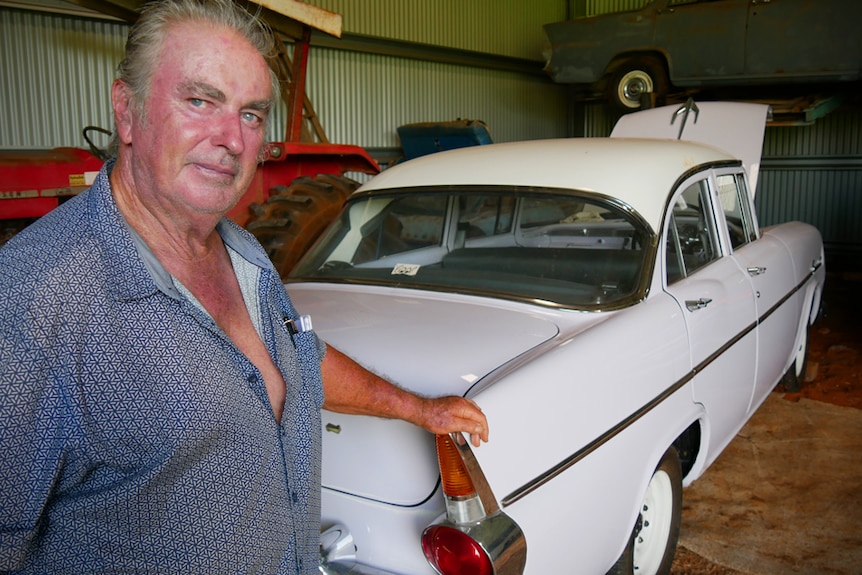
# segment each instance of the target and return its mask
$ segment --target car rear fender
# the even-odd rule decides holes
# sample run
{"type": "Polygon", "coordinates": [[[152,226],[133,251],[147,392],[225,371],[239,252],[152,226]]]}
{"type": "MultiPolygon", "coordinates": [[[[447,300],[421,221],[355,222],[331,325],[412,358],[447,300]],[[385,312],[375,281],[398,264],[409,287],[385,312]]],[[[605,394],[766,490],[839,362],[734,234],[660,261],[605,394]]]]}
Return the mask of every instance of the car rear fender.
{"type": "Polygon", "coordinates": [[[688,344],[678,304],[659,292],[631,309],[620,311],[577,334],[562,333],[555,346],[473,396],[489,418],[492,440],[474,452],[502,508],[524,531],[528,548],[526,573],[555,572],[554,565],[543,563],[563,549],[578,561],[579,572],[605,572],[618,557],[634,525],[638,509],[654,469],[668,447],[694,423],[708,416],[692,399],[688,344]],[[627,361],[613,360],[625,349],[627,361]],[[638,327],[651,326],[649,334],[638,327]]]}
{"type": "Polygon", "coordinates": [[[653,471],[667,449],[691,426],[700,426],[706,417],[703,407],[692,402],[690,389],[685,386],[639,422],[602,446],[601,452],[594,452],[550,481],[512,503],[502,502],[502,510],[523,529],[528,551],[524,574],[553,573],[559,568],[554,563],[562,548],[582,573],[605,573],[620,555],[628,541],[653,471]],[[665,431],[654,440],[650,431],[661,426],[665,431]]]}
{"type": "Polygon", "coordinates": [[[821,234],[817,228],[809,224],[801,222],[788,222],[762,229],[762,235],[771,237],[779,241],[786,249],[792,261],[794,272],[794,278],[797,285],[807,281],[813,275],[817,289],[821,288],[825,280],[825,259],[821,234]]]}
{"type": "Polygon", "coordinates": [[[662,64],[672,80],[671,74],[672,70],[670,57],[665,50],[655,47],[644,47],[619,53],[613,56],[606,67],[605,72],[605,78],[612,74],[621,67],[633,60],[637,60],[645,58],[653,58],[662,64]]]}

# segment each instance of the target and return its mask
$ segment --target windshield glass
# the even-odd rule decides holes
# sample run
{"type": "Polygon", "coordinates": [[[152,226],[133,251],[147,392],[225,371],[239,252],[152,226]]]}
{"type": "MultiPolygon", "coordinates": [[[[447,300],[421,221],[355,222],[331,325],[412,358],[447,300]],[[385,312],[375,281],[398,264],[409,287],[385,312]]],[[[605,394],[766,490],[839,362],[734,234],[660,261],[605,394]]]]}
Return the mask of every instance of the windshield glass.
{"type": "Polygon", "coordinates": [[[592,309],[626,301],[636,293],[644,266],[647,231],[631,215],[602,198],[589,194],[475,188],[458,190],[400,190],[386,194],[360,195],[349,201],[338,220],[294,269],[288,280],[343,281],[491,295],[567,307],[592,309]]]}

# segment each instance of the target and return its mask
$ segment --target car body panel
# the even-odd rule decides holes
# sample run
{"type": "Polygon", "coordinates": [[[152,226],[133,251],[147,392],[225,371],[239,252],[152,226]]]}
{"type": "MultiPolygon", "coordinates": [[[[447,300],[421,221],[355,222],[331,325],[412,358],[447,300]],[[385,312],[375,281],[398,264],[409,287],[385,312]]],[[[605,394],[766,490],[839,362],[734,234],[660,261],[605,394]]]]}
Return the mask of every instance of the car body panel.
{"type": "Polygon", "coordinates": [[[667,108],[655,108],[622,116],[612,130],[611,137],[646,138],[644,137],[675,139],[701,143],[715,147],[741,160],[746,171],[753,196],[756,189],[762,153],[762,144],[770,109],[769,105],[732,102],[708,102],[680,108],[678,113],[668,118],[667,108]]]}
{"type": "MultiPolygon", "coordinates": [[[[528,543],[527,563],[524,573],[533,574],[568,572],[606,574],[623,549],[632,531],[613,527],[634,525],[649,477],[632,471],[636,469],[653,468],[664,452],[662,444],[667,445],[686,428],[676,425],[683,421],[697,421],[702,414],[701,407],[690,400],[690,388],[684,387],[665,400],[660,408],[650,411],[642,418],[550,482],[504,509],[524,530],[528,543]],[[609,473],[608,469],[619,469],[614,473],[609,473]]],[[[536,442],[534,450],[544,444],[536,442]]],[[[474,452],[481,457],[481,448],[474,452]]]]}
{"type": "MultiPolygon", "coordinates": [[[[421,395],[463,395],[488,373],[555,336],[559,330],[553,321],[523,306],[502,305],[494,300],[477,303],[474,299],[434,292],[407,292],[383,288],[358,291],[341,285],[323,285],[293,284],[288,290],[297,308],[313,317],[315,330],[330,344],[357,360],[367,368],[421,395]],[[493,340],[498,344],[479,355],[473,353],[471,343],[493,340]],[[398,350],[393,356],[380,357],[378,349],[398,350]],[[497,338],[500,333],[508,334],[507,338],[497,338]],[[404,329],[411,324],[418,329],[404,329]]],[[[328,455],[323,461],[322,480],[324,488],[351,492],[357,496],[401,506],[417,505],[428,498],[437,487],[437,458],[432,436],[405,422],[347,415],[324,411],[324,450],[328,455]],[[386,438],[374,451],[364,449],[371,439],[386,438]],[[397,470],[408,470],[411,478],[407,480],[397,470]]],[[[584,316],[581,323],[594,322],[601,318],[584,316]]]]}
{"type": "Polygon", "coordinates": [[[699,373],[693,384],[693,400],[704,405],[708,415],[715,444],[710,444],[710,452],[718,452],[732,437],[745,419],[755,381],[757,333],[753,331],[745,331],[756,326],[756,313],[754,295],[750,282],[732,258],[722,258],[692,277],[684,279],[668,287],[668,291],[684,310],[687,301],[703,299],[712,301],[704,308],[685,313],[686,326],[690,341],[691,365],[699,373]],[[734,344],[735,353],[721,353],[724,347],[737,338],[743,338],[734,344]]]}
{"type": "Polygon", "coordinates": [[[654,0],[639,10],[573,19],[544,26],[548,45],[545,51],[546,71],[555,82],[585,84],[597,83],[621,59],[644,54],[660,54],[666,63],[671,81],[678,86],[737,85],[807,81],[854,81],[859,79],[862,65],[862,45],[855,27],[862,17],[862,3],[841,1],[781,0],[770,2],[753,2],[749,0],[654,0]]]}
{"type": "Polygon", "coordinates": [[[498,497],[506,501],[528,496],[531,483],[584,448],[600,440],[606,432],[622,422],[623,416],[633,413],[664,391],[655,386],[639,385],[634,382],[653,380],[660,376],[666,381],[676,381],[688,375],[687,347],[681,313],[671,298],[661,297],[635,307],[634,314],[616,312],[603,322],[592,326],[588,331],[573,332],[562,330],[554,345],[513,373],[506,374],[483,391],[481,405],[491,421],[506,421],[516,417],[523,426],[497,426],[493,440],[475,452],[498,497]],[[609,391],[602,382],[633,382],[615,401],[619,402],[620,410],[597,409],[609,391]],[[659,350],[643,345],[642,335],[631,327],[640,321],[652,321],[658,328],[654,337],[663,343],[659,350]],[[609,347],[626,351],[626,362],[608,362],[603,359],[609,347]],[[542,401],[542,409],[526,410],[518,408],[531,401],[542,401]],[[512,466],[512,457],[517,457],[518,465],[512,466]],[[567,441],[556,441],[564,436],[567,441]]]}
{"type": "MultiPolygon", "coordinates": [[[[479,448],[466,448],[477,463],[496,507],[517,525],[527,544],[525,574],[558,572],[563,565],[580,573],[605,573],[627,545],[652,473],[668,448],[684,436],[691,441],[682,483],[687,486],[705,472],[793,363],[806,328],[815,317],[824,278],[822,240],[814,227],[796,222],[759,230],[744,162],[722,150],[696,142],[618,137],[489,145],[424,156],[383,172],[351,196],[341,218],[300,263],[286,285],[297,309],[312,316],[315,329],[324,341],[399,385],[426,395],[463,394],[481,406],[489,421],[490,441],[479,448]],[[584,281],[606,282],[603,277],[584,276],[570,282],[549,275],[551,267],[583,262],[597,255],[636,255],[644,278],[637,289],[608,307],[568,297],[584,281]],[[477,268],[450,266],[447,258],[464,251],[477,268]],[[469,275],[472,283],[438,283],[441,277],[456,278],[469,275]],[[624,238],[617,233],[624,223],[642,234],[624,238]],[[391,251],[381,250],[387,233],[396,239],[391,251]],[[415,211],[403,210],[403,199],[415,198],[415,211]],[[521,253],[535,259],[507,267],[521,253]],[[489,222],[486,206],[494,206],[496,220],[489,222]],[[559,254],[559,260],[542,260],[547,253],[559,254]],[[558,201],[559,215],[545,208],[558,201]],[[472,232],[460,225],[475,222],[472,232]]],[[[448,520],[431,436],[404,423],[326,413],[324,417],[323,525],[344,524],[355,542],[355,553],[344,561],[373,570],[333,572],[432,574],[418,545],[425,525],[448,520]]],[[[745,124],[765,121],[764,107],[706,105],[699,106],[699,126],[717,125],[711,113],[742,124],[739,138],[763,137],[745,124]]],[[[678,109],[665,108],[644,117],[644,126],[663,116],[668,124],[678,109]]]]}

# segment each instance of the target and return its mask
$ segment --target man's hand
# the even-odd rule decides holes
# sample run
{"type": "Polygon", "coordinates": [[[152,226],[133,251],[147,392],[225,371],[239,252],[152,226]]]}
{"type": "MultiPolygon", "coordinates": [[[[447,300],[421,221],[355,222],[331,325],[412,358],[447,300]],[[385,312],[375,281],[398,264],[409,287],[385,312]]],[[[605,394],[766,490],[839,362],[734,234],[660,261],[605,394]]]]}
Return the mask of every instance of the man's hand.
{"type": "Polygon", "coordinates": [[[469,435],[474,446],[479,446],[482,441],[488,441],[489,433],[487,419],[478,406],[471,400],[455,396],[432,398],[422,397],[396,386],[364,368],[347,356],[330,346],[321,365],[325,396],[324,409],[336,412],[405,420],[436,434],[459,432],[469,435]]]}
{"type": "Polygon", "coordinates": [[[436,398],[421,398],[423,405],[418,421],[414,422],[421,427],[436,434],[446,434],[459,431],[470,436],[473,445],[479,447],[482,441],[488,442],[488,426],[486,417],[479,407],[471,400],[454,396],[436,398]]]}

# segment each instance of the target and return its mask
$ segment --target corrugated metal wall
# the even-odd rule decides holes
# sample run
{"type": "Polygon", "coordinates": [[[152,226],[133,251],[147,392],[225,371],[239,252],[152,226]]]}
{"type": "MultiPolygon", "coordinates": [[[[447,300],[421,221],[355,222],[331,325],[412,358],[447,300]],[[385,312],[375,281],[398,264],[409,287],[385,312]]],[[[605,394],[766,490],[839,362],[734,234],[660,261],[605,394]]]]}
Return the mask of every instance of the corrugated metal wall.
{"type": "Polygon", "coordinates": [[[334,50],[314,50],[310,62],[309,93],[329,137],[333,142],[354,143],[373,148],[398,146],[396,128],[403,124],[428,121],[440,121],[464,118],[482,120],[488,124],[495,142],[566,136],[565,112],[566,106],[565,89],[540,78],[509,72],[334,50]]]}
{"type": "Polygon", "coordinates": [[[761,226],[794,220],[806,221],[818,227],[823,237],[830,255],[857,269],[862,268],[862,111],[855,109],[839,109],[807,126],[767,127],[760,184],[756,199],[761,226]]]}
{"type": "Polygon", "coordinates": [[[592,16],[609,13],[621,12],[639,9],[647,4],[651,0],[568,0],[567,5],[568,14],[572,17],[577,17],[592,16]]]}
{"type": "MultiPolygon", "coordinates": [[[[639,9],[647,4],[649,0],[580,0],[580,2],[586,5],[586,10],[585,15],[597,15],[601,14],[626,11],[639,9]]],[[[578,0],[573,0],[576,4],[578,0]]]]}
{"type": "Polygon", "coordinates": [[[309,3],[343,15],[345,32],[351,33],[509,56],[541,61],[542,41],[541,26],[546,23],[565,19],[565,0],[525,2],[521,0],[363,0],[305,0],[309,3]]]}
{"type": "Polygon", "coordinates": [[[61,15],[0,8],[0,103],[0,148],[41,149],[59,146],[86,146],[81,134],[84,126],[95,125],[111,128],[110,86],[114,76],[114,69],[122,56],[127,26],[114,22],[65,17],[61,15]]]}
{"type": "MultiPolygon", "coordinates": [[[[566,90],[539,74],[439,62],[313,46],[309,58],[308,92],[331,141],[391,152],[398,149],[396,126],[406,123],[463,118],[482,120],[489,124],[495,142],[566,136],[566,90]]],[[[0,148],[41,149],[62,146],[85,146],[80,131],[89,124],[112,128],[109,90],[116,64],[120,60],[127,28],[124,24],[51,13],[0,7],[0,30],[2,78],[0,89],[0,148]]],[[[504,57],[529,56],[540,69],[541,20],[562,17],[565,7],[563,0],[543,3],[560,9],[530,10],[519,0],[444,3],[432,1],[403,3],[392,0],[344,2],[345,22],[356,22],[363,34],[397,32],[398,40],[431,41],[438,32],[448,47],[487,53],[501,50],[504,57]],[[500,26],[505,32],[494,34],[493,26],[500,26]],[[482,11],[496,16],[482,20],[482,11]]],[[[269,138],[283,139],[284,113],[278,109],[269,138]]],[[[341,10],[337,1],[323,7],[341,10]]]]}

